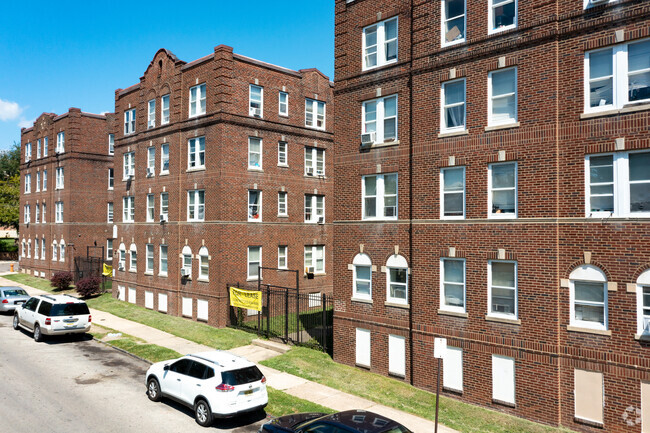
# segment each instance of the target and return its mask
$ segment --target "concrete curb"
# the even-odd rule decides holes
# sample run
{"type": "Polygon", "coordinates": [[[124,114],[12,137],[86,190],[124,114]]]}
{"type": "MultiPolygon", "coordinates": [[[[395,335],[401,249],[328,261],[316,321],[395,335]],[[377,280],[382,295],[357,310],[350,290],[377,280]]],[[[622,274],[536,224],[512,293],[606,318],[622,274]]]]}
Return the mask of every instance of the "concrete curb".
{"type": "Polygon", "coordinates": [[[128,355],[134,358],[149,364],[150,366],[154,363],[146,359],[140,357],[126,350],[113,345],[108,342],[103,341],[93,337],[93,340],[98,342],[104,345],[112,348],[118,351],[128,355]]]}

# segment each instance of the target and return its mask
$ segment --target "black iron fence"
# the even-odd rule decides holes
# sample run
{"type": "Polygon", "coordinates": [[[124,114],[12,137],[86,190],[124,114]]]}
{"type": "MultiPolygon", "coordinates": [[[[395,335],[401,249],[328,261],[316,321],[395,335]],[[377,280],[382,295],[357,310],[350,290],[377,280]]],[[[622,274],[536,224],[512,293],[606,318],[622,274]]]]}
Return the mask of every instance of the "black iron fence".
{"type": "MultiPolygon", "coordinates": [[[[333,333],[332,329],[333,311],[333,298],[329,295],[318,293],[300,293],[297,289],[263,284],[259,286],[262,298],[262,311],[253,310],[230,306],[230,326],[257,333],[258,335],[288,343],[316,348],[331,354],[333,333]]],[[[228,287],[238,287],[238,285],[229,285],[228,287]]]]}

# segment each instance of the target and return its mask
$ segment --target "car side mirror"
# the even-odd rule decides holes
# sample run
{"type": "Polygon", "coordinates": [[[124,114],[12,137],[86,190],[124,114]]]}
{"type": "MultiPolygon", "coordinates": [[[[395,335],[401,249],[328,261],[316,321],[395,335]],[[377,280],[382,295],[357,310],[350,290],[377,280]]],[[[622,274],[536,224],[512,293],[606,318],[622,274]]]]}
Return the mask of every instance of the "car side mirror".
{"type": "Polygon", "coordinates": [[[169,369],[169,365],[165,365],[164,368],[165,371],[168,371],[169,369]]]}

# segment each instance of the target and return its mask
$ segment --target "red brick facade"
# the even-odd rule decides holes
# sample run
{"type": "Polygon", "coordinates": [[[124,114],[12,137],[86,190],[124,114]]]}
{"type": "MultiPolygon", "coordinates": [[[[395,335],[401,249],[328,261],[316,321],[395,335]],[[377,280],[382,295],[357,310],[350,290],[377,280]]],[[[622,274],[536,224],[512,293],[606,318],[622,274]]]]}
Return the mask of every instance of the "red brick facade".
{"type": "MultiPolygon", "coordinates": [[[[449,396],[539,422],[584,431],[641,432],[641,417],[647,430],[650,420],[640,409],[650,407],[650,400],[641,401],[641,387],[650,380],[648,344],[639,333],[637,295],[650,268],[649,216],[621,213],[598,218],[586,210],[586,164],[590,155],[607,153],[626,163],[631,151],[650,149],[650,105],[626,104],[604,111],[585,109],[585,53],[599,48],[620,47],[649,37],[648,3],[623,0],[584,8],[583,2],[518,1],[514,28],[491,32],[487,27],[490,16],[486,2],[466,1],[465,41],[441,47],[442,2],[336,0],[336,34],[334,259],[335,337],[334,360],[386,375],[390,374],[427,390],[436,390],[437,361],[433,357],[433,337],[446,337],[448,345],[462,350],[462,362],[454,367],[462,372],[462,390],[444,390],[449,396]],[[575,269],[598,268],[605,277],[605,325],[601,331],[575,325],[572,311],[575,269]],[[363,101],[397,95],[397,140],[361,147],[363,101]],[[365,218],[362,182],[365,176],[397,174],[397,220],[365,218]],[[397,61],[363,71],[364,28],[398,17],[397,61]],[[516,119],[503,126],[488,125],[490,77],[516,67],[516,119]],[[516,162],[516,216],[504,219],[489,205],[490,169],[507,162],[516,162]],[[489,301],[491,263],[515,263],[515,314],[494,314],[500,307],[489,301]],[[464,166],[464,218],[441,218],[441,169],[464,166]],[[464,259],[464,311],[448,311],[441,301],[441,259],[464,259]],[[465,78],[465,127],[449,133],[441,129],[442,85],[465,78]],[[603,405],[602,422],[583,414],[597,406],[573,398],[585,390],[573,380],[582,371],[602,373],[603,405]],[[514,360],[513,401],[496,398],[498,385],[493,386],[493,354],[514,360]],[[387,272],[398,254],[408,265],[408,293],[403,303],[388,299],[387,272]],[[354,259],[367,258],[372,264],[371,296],[364,300],[354,294],[354,259]],[[388,339],[404,343],[403,364],[398,350],[392,353],[388,339]],[[357,340],[357,330],[370,333],[369,349],[357,340]]],[[[649,165],[637,169],[648,180],[649,165]]],[[[376,56],[387,55],[379,45],[376,56]]]]}

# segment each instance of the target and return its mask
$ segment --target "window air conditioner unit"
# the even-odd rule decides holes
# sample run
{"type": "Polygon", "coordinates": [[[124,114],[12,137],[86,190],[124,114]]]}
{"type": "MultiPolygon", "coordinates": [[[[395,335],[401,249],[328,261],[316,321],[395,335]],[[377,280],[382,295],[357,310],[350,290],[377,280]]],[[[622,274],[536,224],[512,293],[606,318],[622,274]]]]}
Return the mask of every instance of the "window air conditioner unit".
{"type": "Polygon", "coordinates": [[[318,219],[318,224],[322,224],[320,225],[324,224],[324,216],[319,216],[318,219]]]}
{"type": "Polygon", "coordinates": [[[154,174],[154,168],[150,167],[147,167],[147,177],[152,177],[154,174]]]}
{"type": "Polygon", "coordinates": [[[371,132],[369,133],[361,134],[361,146],[364,147],[368,147],[372,145],[376,140],[376,132],[371,132]]]}
{"type": "Polygon", "coordinates": [[[119,271],[123,271],[125,270],[124,265],[120,264],[119,266],[118,264],[118,269],[119,271]]]}
{"type": "Polygon", "coordinates": [[[305,268],[306,273],[309,274],[309,273],[313,274],[315,269],[313,266],[309,266],[305,268]]]}
{"type": "Polygon", "coordinates": [[[249,115],[255,117],[261,117],[261,109],[259,108],[253,107],[249,107],[249,115]]]}
{"type": "Polygon", "coordinates": [[[313,167],[307,167],[306,170],[306,174],[310,176],[313,176],[314,172],[314,171],[313,167]]]}
{"type": "Polygon", "coordinates": [[[190,273],[190,271],[186,268],[181,268],[180,274],[181,272],[181,277],[189,277],[190,273]]]}
{"type": "Polygon", "coordinates": [[[610,0],[588,0],[590,6],[591,5],[596,5],[606,3],[610,0]]]}
{"type": "Polygon", "coordinates": [[[644,317],[643,328],[643,333],[646,334],[650,334],[650,318],[648,317],[644,317]]]}
{"type": "Polygon", "coordinates": [[[317,176],[324,177],[324,171],[322,170],[317,170],[316,173],[317,176]]]}
{"type": "Polygon", "coordinates": [[[167,215],[161,214],[159,216],[159,221],[162,223],[167,221],[168,219],[167,215]]]}

